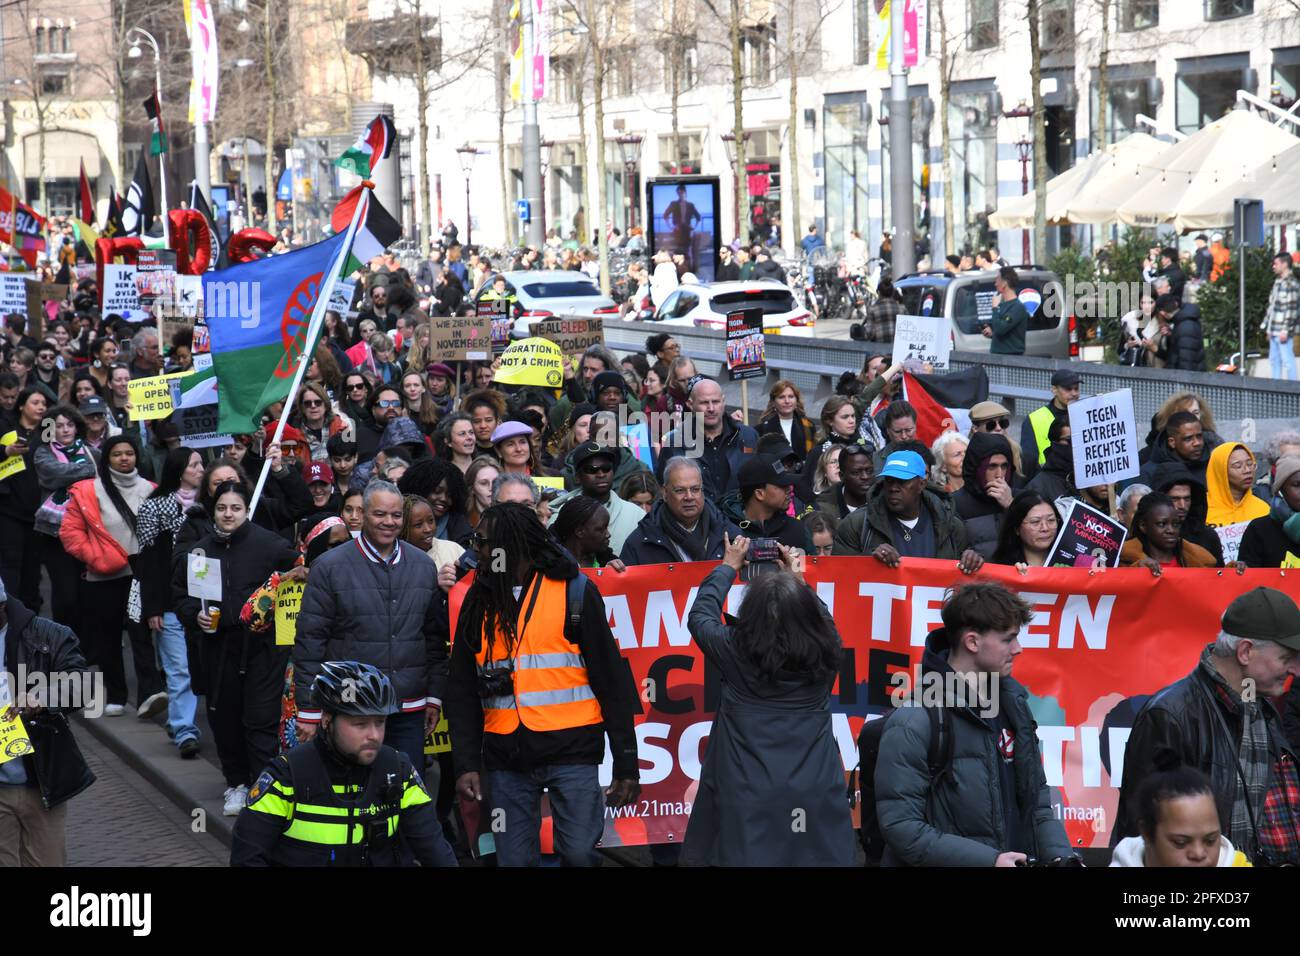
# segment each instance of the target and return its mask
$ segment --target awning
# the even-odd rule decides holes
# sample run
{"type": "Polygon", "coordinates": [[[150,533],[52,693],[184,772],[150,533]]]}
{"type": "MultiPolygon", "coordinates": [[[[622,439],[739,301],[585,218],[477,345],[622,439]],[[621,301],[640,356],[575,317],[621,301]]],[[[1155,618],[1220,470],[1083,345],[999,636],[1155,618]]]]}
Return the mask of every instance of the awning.
{"type": "MultiPolygon", "coordinates": [[[[45,134],[45,152],[44,175],[46,179],[78,179],[80,174],[80,164],[84,161],[88,178],[94,179],[101,174],[100,153],[97,140],[88,134],[69,130],[47,130],[45,134]]],[[[40,161],[40,135],[34,132],[26,135],[23,142],[24,173],[27,178],[36,178],[42,169],[40,161]]]]}

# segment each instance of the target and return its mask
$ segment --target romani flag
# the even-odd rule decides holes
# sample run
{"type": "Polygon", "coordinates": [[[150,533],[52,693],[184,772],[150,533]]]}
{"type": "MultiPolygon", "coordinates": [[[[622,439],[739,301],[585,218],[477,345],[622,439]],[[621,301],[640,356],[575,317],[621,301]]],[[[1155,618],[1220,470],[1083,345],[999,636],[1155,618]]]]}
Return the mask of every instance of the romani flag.
{"type": "Polygon", "coordinates": [[[400,238],[402,234],[401,226],[378,201],[371,190],[359,185],[349,192],[336,206],[331,216],[331,226],[336,233],[341,234],[347,230],[359,200],[366,203],[347,262],[341,271],[341,277],[345,277],[361,268],[400,238]]]}
{"type": "Polygon", "coordinates": [[[902,372],[904,397],[917,411],[916,438],[929,448],[941,433],[955,429],[966,435],[971,427],[969,408],[988,398],[989,388],[988,380],[983,368],[978,366],[966,370],[942,374],[914,374],[906,371],[902,372]]]}
{"type": "Polygon", "coordinates": [[[158,156],[168,151],[168,146],[163,124],[161,105],[157,89],[151,96],[144,101],[144,107],[151,123],[152,131],[149,150],[151,156],[158,156]]]}
{"type": "Polygon", "coordinates": [[[218,432],[222,434],[249,434],[256,430],[265,407],[287,398],[300,354],[316,345],[306,341],[313,309],[324,287],[332,283],[331,269],[338,269],[347,229],[348,222],[340,233],[324,241],[287,253],[203,274],[204,317],[210,332],[213,376],[220,382],[218,432]]]}
{"type": "Polygon", "coordinates": [[[374,168],[379,162],[389,156],[397,137],[395,126],[389,117],[380,115],[373,120],[356,143],[340,156],[335,165],[341,168],[352,171],[364,180],[369,179],[374,168]]]}

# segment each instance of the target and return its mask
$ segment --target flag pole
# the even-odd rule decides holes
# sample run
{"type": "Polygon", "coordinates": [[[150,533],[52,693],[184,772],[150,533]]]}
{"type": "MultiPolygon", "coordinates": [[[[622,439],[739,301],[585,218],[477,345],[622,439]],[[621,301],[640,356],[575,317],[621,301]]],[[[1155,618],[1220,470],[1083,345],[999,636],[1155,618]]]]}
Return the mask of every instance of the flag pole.
{"type": "MultiPolygon", "coordinates": [[[[361,218],[368,206],[370,193],[374,183],[363,182],[363,187],[343,242],[322,283],[308,326],[303,349],[298,359],[291,385],[270,444],[279,445],[287,422],[288,412],[292,407],[324,320],[325,313],[340,271],[347,262],[361,218]]],[[[254,514],[270,470],[270,458],[263,462],[249,506],[249,516],[254,514]]]]}
{"type": "MultiPolygon", "coordinates": [[[[164,243],[166,248],[170,248],[170,234],[167,195],[167,180],[165,166],[166,149],[159,153],[160,188],[162,204],[162,219],[164,243]]],[[[158,112],[158,125],[160,133],[165,137],[163,130],[163,119],[161,93],[161,71],[160,58],[155,40],[154,52],[155,56],[155,95],[158,112]]],[[[142,237],[147,233],[150,224],[141,224],[140,233],[142,237]]]]}

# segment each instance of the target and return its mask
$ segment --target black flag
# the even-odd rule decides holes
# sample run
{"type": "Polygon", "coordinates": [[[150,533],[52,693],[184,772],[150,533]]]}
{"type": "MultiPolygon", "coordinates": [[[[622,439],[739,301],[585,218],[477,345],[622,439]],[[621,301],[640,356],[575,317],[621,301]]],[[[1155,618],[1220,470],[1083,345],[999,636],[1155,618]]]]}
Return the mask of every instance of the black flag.
{"type": "Polygon", "coordinates": [[[192,181],[191,188],[190,207],[202,214],[207,221],[210,233],[211,253],[209,269],[225,268],[228,264],[225,248],[221,241],[217,225],[209,204],[198,186],[197,181],[192,181]]]}
{"type": "Polygon", "coordinates": [[[157,212],[151,180],[146,160],[147,152],[142,149],[138,162],[134,178],[122,202],[120,217],[123,227],[122,234],[128,236],[145,236],[152,226],[157,212]]]}

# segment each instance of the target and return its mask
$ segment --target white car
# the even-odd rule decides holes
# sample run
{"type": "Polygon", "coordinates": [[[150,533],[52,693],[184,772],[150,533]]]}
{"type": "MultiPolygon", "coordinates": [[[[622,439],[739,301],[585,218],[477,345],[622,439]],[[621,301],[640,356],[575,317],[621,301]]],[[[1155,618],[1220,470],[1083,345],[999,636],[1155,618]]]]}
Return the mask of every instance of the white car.
{"type": "Polygon", "coordinates": [[[742,281],[727,281],[708,284],[697,283],[678,285],[654,312],[653,320],[668,325],[682,325],[706,328],[724,329],[728,313],[754,308],[762,308],[764,333],[800,336],[813,336],[815,318],[798,303],[792,291],[781,282],[769,279],[742,281]]]}

